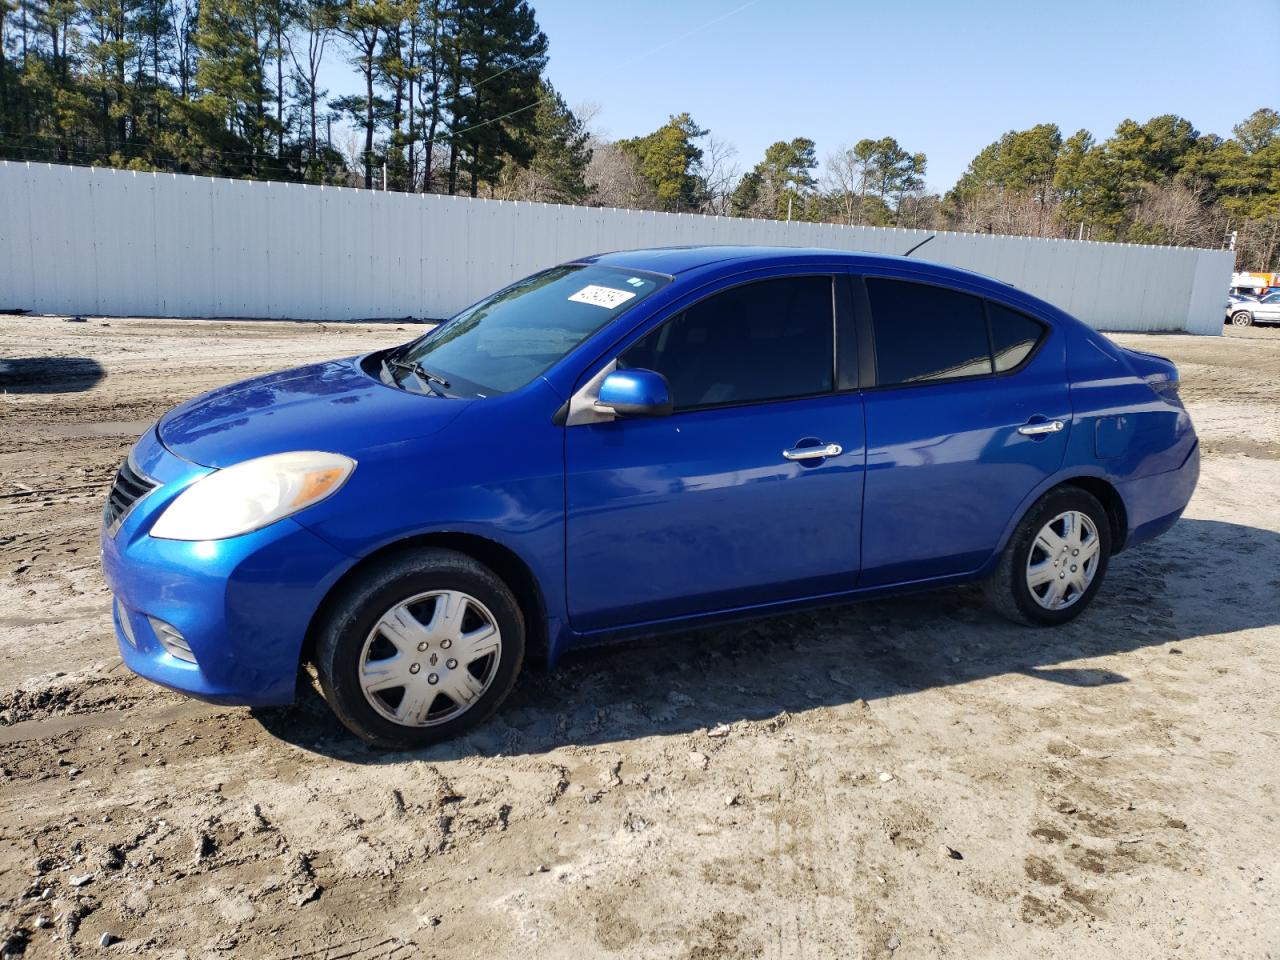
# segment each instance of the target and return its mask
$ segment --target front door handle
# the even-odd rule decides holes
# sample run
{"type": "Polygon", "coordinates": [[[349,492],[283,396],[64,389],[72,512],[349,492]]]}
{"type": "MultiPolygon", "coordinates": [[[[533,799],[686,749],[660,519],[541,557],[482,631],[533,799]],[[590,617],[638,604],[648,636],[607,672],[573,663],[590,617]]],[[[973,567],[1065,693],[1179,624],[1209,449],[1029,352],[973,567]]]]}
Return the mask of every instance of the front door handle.
{"type": "Polygon", "coordinates": [[[783,450],[783,457],[792,461],[824,458],[838,456],[844,451],[840,444],[829,443],[824,445],[792,448],[783,450]]]}
{"type": "Polygon", "coordinates": [[[1025,424],[1017,428],[1019,433],[1025,436],[1035,436],[1056,433],[1064,429],[1065,425],[1064,421],[1060,420],[1051,420],[1043,422],[1025,424]]]}

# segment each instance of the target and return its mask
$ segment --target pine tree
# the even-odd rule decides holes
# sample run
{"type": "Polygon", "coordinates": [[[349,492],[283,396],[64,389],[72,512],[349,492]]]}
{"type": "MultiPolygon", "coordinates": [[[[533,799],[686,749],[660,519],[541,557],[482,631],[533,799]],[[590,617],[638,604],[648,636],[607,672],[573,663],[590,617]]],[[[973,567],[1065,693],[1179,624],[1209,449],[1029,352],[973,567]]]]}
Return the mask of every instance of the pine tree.
{"type": "Polygon", "coordinates": [[[452,37],[447,96],[450,106],[450,154],[449,193],[457,192],[460,171],[467,173],[469,194],[477,196],[480,183],[495,183],[506,161],[524,169],[534,157],[531,138],[536,122],[535,110],[540,101],[540,78],[546,63],[547,40],[526,0],[457,0],[452,11],[457,23],[452,37]]]}
{"type": "Polygon", "coordinates": [[[337,22],[337,31],[347,44],[351,55],[351,62],[360,72],[365,88],[364,96],[342,98],[334,104],[357,118],[363,127],[365,136],[362,160],[365,189],[372,188],[376,130],[388,113],[387,101],[377,95],[376,89],[379,79],[379,57],[385,34],[403,21],[405,8],[394,0],[348,0],[337,22]]]}
{"type": "Polygon", "coordinates": [[[300,116],[300,137],[304,138],[304,178],[313,182],[327,180],[332,163],[328,143],[321,149],[318,132],[319,106],[326,93],[319,87],[319,77],[339,13],[335,0],[299,0],[295,13],[296,30],[286,31],[286,42],[292,66],[290,77],[293,103],[300,116]]]}
{"type": "Polygon", "coordinates": [[[498,192],[505,198],[545,202],[577,204],[587,202],[593,192],[584,179],[592,154],[585,125],[576,117],[550,82],[544,79],[539,82],[539,102],[534,114],[534,122],[530,140],[532,156],[527,168],[522,168],[512,161],[508,161],[501,178],[498,192]]]}
{"type": "Polygon", "coordinates": [[[767,148],[764,159],[742,179],[731,200],[731,208],[734,216],[751,216],[775,219],[809,219],[816,215],[816,208],[811,208],[808,203],[816,183],[812,174],[817,165],[814,141],[804,137],[786,141],[777,141],[767,148]]]}
{"type": "Polygon", "coordinates": [[[638,173],[652,188],[660,208],[668,210],[695,209],[700,205],[702,186],[698,174],[703,154],[695,142],[710,132],[698,126],[687,112],[670,117],[668,123],[646,136],[619,141],[618,146],[635,161],[638,173]]]}
{"type": "Polygon", "coordinates": [[[268,69],[279,50],[275,41],[277,24],[274,0],[202,0],[194,38],[199,52],[195,81],[198,94],[185,118],[190,144],[175,144],[184,160],[230,174],[253,176],[277,176],[285,173],[272,155],[270,144],[277,135],[277,121],[268,108],[275,96],[268,69]]]}

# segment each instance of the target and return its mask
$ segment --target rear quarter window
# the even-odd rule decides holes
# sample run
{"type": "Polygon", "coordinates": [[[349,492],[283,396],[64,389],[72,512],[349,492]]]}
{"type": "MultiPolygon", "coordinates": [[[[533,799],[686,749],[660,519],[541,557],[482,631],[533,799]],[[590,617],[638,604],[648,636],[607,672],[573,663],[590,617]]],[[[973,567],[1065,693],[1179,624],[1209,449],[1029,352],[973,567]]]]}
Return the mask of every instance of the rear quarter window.
{"type": "Polygon", "coordinates": [[[989,301],[988,306],[994,366],[996,373],[1014,369],[1023,363],[1035,349],[1046,330],[1042,324],[1026,315],[989,301]]]}

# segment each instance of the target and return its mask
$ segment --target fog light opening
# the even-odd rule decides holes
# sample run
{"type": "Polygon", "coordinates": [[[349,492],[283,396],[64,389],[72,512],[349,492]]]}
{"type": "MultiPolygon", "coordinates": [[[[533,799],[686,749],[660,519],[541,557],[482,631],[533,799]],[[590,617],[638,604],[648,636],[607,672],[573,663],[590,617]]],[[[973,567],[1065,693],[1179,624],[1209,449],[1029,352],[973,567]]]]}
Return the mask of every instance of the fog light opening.
{"type": "Polygon", "coordinates": [[[118,599],[114,599],[116,620],[120,627],[121,632],[129,644],[136,650],[138,645],[130,615],[126,608],[118,599]]]}
{"type": "Polygon", "coordinates": [[[149,616],[148,620],[158,640],[166,652],[177,659],[196,664],[196,659],[192,650],[182,634],[177,628],[166,622],[149,616]]]}

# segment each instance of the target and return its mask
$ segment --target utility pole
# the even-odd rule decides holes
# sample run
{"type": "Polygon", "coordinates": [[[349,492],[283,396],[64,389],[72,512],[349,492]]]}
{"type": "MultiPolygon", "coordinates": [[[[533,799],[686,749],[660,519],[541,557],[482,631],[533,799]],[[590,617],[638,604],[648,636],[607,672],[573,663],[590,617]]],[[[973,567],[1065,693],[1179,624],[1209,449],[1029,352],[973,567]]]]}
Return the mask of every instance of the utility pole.
{"type": "Polygon", "coordinates": [[[388,188],[387,183],[387,164],[384,159],[382,166],[382,186],[383,192],[386,192],[388,188]]]}
{"type": "Polygon", "coordinates": [[[792,198],[788,196],[787,222],[790,222],[792,218],[792,198]]]}

